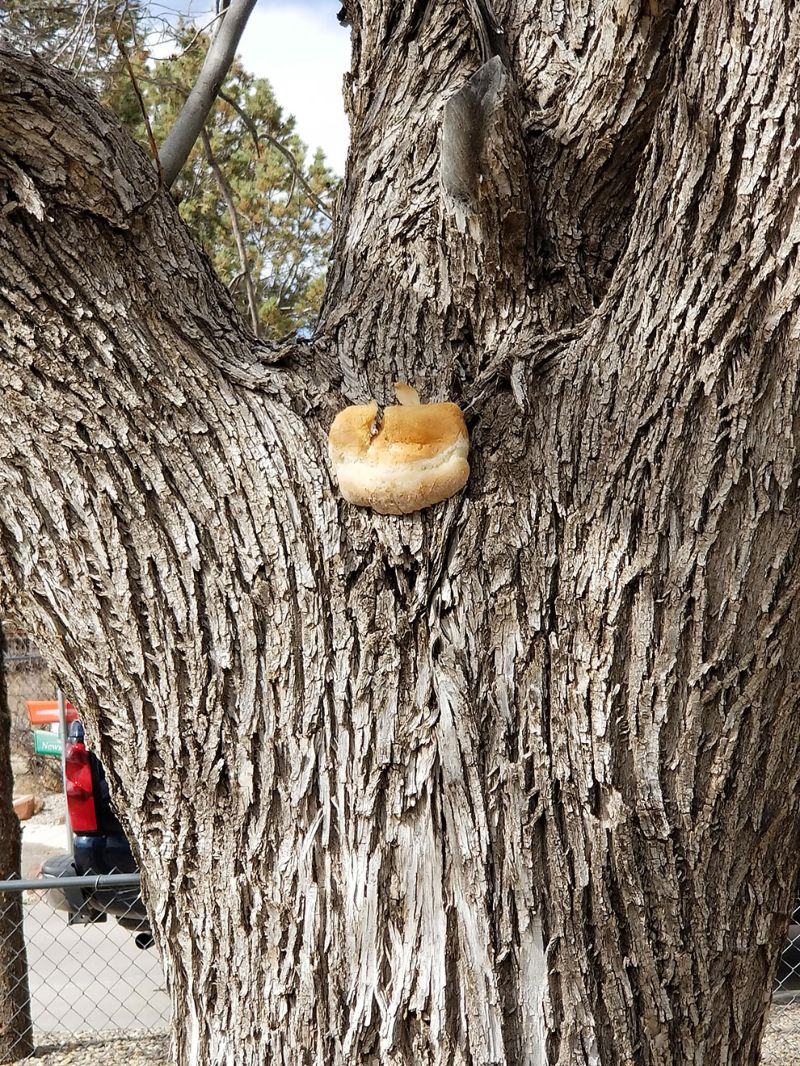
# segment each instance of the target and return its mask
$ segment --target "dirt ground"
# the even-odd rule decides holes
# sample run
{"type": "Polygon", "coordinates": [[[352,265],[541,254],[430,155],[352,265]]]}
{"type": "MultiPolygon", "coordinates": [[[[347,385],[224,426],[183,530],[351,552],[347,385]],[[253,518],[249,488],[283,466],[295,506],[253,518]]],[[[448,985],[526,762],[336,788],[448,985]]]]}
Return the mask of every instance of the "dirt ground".
{"type": "Polygon", "coordinates": [[[26,700],[55,699],[56,691],[55,681],[26,634],[9,623],[4,623],[6,640],[5,679],[11,713],[11,745],[14,792],[17,796],[31,793],[40,796],[61,791],[61,771],[58,759],[34,755],[32,730],[26,709],[26,700]]]}
{"type": "MultiPolygon", "coordinates": [[[[142,1037],[134,1037],[130,1034],[118,1033],[106,1038],[94,1033],[82,1036],[78,1032],[65,1040],[53,1039],[45,1046],[38,1049],[35,1059],[25,1061],[41,1066],[118,1066],[122,1061],[131,1066],[154,1064],[158,1066],[171,1066],[168,1037],[149,1034],[142,1037]]],[[[800,1066],[800,1005],[773,1007],[773,1016],[765,1036],[760,1066],[800,1066]]]]}
{"type": "Polygon", "coordinates": [[[46,764],[41,766],[45,759],[33,759],[26,754],[14,753],[12,757],[12,770],[14,781],[14,795],[18,796],[30,793],[43,798],[47,795],[57,794],[61,792],[60,765],[57,760],[51,760],[53,765],[46,764]]]}
{"type": "Polygon", "coordinates": [[[761,1066],[800,1066],[800,1002],[789,1004],[773,1004],[762,1046],[761,1066]]]}

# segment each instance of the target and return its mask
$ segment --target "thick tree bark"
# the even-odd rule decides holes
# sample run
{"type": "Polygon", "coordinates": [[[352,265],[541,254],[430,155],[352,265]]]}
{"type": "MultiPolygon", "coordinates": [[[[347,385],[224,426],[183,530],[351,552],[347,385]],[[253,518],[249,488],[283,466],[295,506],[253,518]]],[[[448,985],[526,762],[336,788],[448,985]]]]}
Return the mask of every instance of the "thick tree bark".
{"type": "Polygon", "coordinates": [[[348,5],[355,55],[346,93],[353,138],[323,319],[312,346],[256,347],[141,156],[74,83],[18,56],[0,61],[0,296],[3,420],[0,436],[0,560],[92,726],[138,850],[175,1005],[179,1063],[353,1066],[589,1066],[753,1063],[798,868],[798,463],[800,338],[798,72],[800,12],[785,0],[748,5],[601,2],[407,5],[367,0],[348,5]],[[472,475],[465,494],[421,515],[389,519],[345,507],[331,482],[324,435],[339,404],[386,394],[397,376],[465,405],[472,421],[472,475]]]}
{"type": "MultiPolygon", "coordinates": [[[[9,1062],[29,1056],[34,1051],[27,969],[27,959],[23,928],[22,895],[0,895],[0,1062],[9,1062]]],[[[5,680],[5,636],[0,622],[0,879],[6,880],[20,876],[21,847],[21,830],[19,821],[12,805],[13,783],[10,742],[11,716],[5,680]]]]}

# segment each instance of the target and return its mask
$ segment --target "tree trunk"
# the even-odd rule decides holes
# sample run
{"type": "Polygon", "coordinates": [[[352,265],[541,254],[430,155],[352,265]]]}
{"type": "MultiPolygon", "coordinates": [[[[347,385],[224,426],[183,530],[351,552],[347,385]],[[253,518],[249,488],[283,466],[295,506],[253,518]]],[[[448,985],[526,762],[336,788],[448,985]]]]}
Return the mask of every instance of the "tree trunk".
{"type": "MultiPolygon", "coordinates": [[[[22,895],[0,894],[0,1062],[8,1062],[26,1057],[34,1051],[29,995],[26,950],[23,929],[22,895]]],[[[0,880],[20,877],[21,847],[21,827],[12,805],[13,793],[13,778],[10,747],[11,717],[5,681],[5,641],[2,624],[0,624],[0,880]]]]}
{"type": "Polygon", "coordinates": [[[0,433],[0,561],[88,720],[138,852],[174,1004],[178,1063],[217,1066],[591,1066],[755,1063],[773,973],[798,874],[799,692],[798,462],[800,337],[798,71],[800,9],[784,0],[749,5],[610,1],[409,4],[349,2],[354,64],[345,89],[353,138],[323,316],[315,341],[270,349],[250,337],[142,156],[74,82],[10,53],[0,61],[0,297],[3,415],[0,433]],[[464,494],[424,513],[395,519],[349,508],[338,499],[326,456],[327,425],[343,403],[386,398],[395,377],[465,406],[470,420],[472,476],[464,494]]]}

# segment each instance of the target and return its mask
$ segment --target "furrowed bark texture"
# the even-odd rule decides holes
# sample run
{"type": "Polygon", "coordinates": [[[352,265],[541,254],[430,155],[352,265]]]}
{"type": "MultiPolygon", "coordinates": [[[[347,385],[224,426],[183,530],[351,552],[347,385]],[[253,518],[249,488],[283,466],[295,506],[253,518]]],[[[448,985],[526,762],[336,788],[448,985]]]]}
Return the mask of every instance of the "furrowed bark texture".
{"type": "MultiPolygon", "coordinates": [[[[0,899],[0,1061],[9,1063],[33,1054],[33,1030],[31,1020],[26,951],[23,930],[22,895],[1,894],[0,899]]],[[[13,808],[13,779],[10,744],[11,715],[5,680],[5,637],[0,623],[0,880],[20,877],[21,831],[19,820],[13,808]]]]}
{"type": "Polygon", "coordinates": [[[798,372],[800,361],[797,79],[800,13],[785,0],[747,4],[413,4],[349,3],[354,65],[345,90],[353,137],[323,318],[314,344],[271,349],[253,343],[141,157],[73,83],[15,55],[0,61],[0,318],[3,322],[0,549],[4,571],[87,715],[138,850],[176,1010],[177,1061],[222,1066],[271,1062],[328,1066],[651,1066],[755,1063],[772,973],[794,892],[798,861],[798,372]],[[397,376],[466,405],[472,429],[472,476],[464,494],[420,515],[390,519],[346,507],[331,484],[324,435],[338,405],[386,395],[397,376]]]}

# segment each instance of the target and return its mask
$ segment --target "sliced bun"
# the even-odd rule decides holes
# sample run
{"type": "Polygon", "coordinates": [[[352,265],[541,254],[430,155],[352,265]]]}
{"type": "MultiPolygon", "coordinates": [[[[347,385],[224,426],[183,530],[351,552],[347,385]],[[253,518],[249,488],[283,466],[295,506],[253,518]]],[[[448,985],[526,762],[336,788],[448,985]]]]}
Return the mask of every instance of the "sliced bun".
{"type": "Polygon", "coordinates": [[[396,387],[401,404],[386,407],[380,421],[377,403],[348,407],[338,414],[329,432],[329,452],[342,495],[349,503],[369,507],[381,514],[408,514],[447,499],[463,488],[469,475],[468,453],[469,437],[462,413],[455,403],[420,404],[414,390],[399,382],[396,387]]]}

